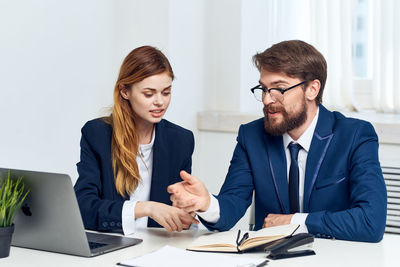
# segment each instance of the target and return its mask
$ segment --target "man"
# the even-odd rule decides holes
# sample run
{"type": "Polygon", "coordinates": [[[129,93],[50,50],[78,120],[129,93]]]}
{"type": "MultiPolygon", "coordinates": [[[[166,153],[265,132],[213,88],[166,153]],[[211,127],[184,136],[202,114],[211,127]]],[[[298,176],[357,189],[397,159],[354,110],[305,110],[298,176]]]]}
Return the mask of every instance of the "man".
{"type": "Polygon", "coordinates": [[[330,112],[321,104],[323,91],[327,75],[327,66],[324,58],[312,45],[296,40],[280,42],[252,58],[260,72],[260,84],[251,89],[254,94],[264,105],[264,118],[240,126],[237,143],[225,181],[218,196],[212,196],[199,179],[184,172],[180,173],[184,181],[170,186],[168,190],[174,205],[190,212],[195,210],[207,229],[230,230],[243,215],[251,203],[254,190],[255,195],[255,229],[292,223],[300,224],[302,232],[308,232],[320,237],[360,241],[377,242],[382,239],[385,227],[387,202],[385,185],[378,158],[378,138],[371,124],[367,122],[345,117],[338,112],[330,112]]]}

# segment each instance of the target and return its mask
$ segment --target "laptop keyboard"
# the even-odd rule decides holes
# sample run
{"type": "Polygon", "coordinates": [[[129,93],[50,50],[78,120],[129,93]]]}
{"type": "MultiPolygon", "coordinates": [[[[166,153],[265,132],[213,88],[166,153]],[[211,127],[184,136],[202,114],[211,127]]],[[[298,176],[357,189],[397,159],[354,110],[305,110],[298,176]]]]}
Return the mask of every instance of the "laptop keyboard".
{"type": "Polygon", "coordinates": [[[89,242],[89,246],[91,250],[98,248],[103,247],[107,245],[108,245],[108,244],[93,242],[89,241],[88,244],[89,242]]]}

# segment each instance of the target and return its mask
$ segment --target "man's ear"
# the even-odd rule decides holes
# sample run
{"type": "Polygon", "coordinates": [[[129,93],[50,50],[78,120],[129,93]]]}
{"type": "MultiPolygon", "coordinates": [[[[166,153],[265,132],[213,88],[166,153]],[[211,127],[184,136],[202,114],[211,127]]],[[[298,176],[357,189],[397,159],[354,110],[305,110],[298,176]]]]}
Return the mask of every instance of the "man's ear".
{"type": "Polygon", "coordinates": [[[316,97],[317,97],[320,90],[321,84],[319,80],[318,79],[314,79],[316,80],[311,81],[308,86],[305,92],[305,97],[306,95],[307,100],[312,101],[314,101],[316,97]]]}

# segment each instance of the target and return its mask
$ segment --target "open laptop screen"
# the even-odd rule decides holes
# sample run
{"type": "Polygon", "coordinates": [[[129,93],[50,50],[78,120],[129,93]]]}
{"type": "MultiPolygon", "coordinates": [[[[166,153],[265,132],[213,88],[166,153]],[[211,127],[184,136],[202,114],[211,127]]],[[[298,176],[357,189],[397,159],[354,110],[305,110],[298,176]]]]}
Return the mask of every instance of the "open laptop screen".
{"type": "Polygon", "coordinates": [[[36,249],[89,257],[140,243],[142,240],[138,239],[111,235],[101,234],[97,236],[94,232],[88,235],[95,240],[92,241],[102,244],[90,249],[73,187],[70,177],[65,174],[41,172],[11,169],[0,168],[0,177],[5,178],[8,174],[9,169],[14,180],[21,176],[25,186],[31,190],[21,208],[17,213],[14,221],[15,229],[11,245],[36,249]]]}

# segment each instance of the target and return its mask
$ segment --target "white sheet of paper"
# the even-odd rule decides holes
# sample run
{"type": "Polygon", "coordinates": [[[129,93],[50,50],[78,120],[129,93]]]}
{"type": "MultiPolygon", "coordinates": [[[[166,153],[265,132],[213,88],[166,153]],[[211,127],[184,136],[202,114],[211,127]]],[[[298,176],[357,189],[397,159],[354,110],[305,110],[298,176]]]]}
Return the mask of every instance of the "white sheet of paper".
{"type": "Polygon", "coordinates": [[[230,267],[251,266],[251,264],[258,265],[267,259],[263,258],[250,258],[243,255],[238,255],[234,256],[226,254],[221,254],[189,251],[182,249],[169,246],[164,246],[154,252],[135,258],[119,262],[120,264],[138,267],[158,267],[162,266],[169,267],[204,267],[209,266],[230,267]]]}

